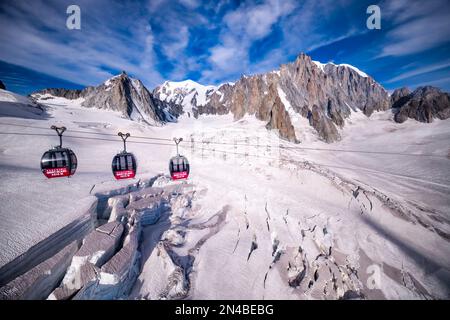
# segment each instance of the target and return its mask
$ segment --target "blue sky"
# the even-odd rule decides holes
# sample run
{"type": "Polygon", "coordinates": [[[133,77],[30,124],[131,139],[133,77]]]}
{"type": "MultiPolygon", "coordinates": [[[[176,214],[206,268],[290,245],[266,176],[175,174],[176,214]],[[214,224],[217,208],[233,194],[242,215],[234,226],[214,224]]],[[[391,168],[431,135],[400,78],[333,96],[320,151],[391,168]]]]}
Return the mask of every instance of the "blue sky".
{"type": "Polygon", "coordinates": [[[322,62],[348,63],[356,66],[372,76],[389,90],[402,86],[414,87],[429,84],[450,91],[450,5],[448,0],[390,0],[376,2],[360,0],[282,0],[248,1],[153,0],[143,1],[79,0],[26,0],[2,1],[0,7],[0,78],[10,90],[24,94],[46,87],[78,88],[99,83],[123,70],[140,79],[151,89],[166,80],[192,79],[203,84],[217,84],[238,79],[242,74],[260,73],[276,69],[281,64],[293,61],[301,51],[322,62]],[[72,3],[81,7],[81,30],[67,30],[66,25],[66,9],[72,3]],[[366,29],[367,7],[375,3],[381,7],[381,30],[366,29]]]}

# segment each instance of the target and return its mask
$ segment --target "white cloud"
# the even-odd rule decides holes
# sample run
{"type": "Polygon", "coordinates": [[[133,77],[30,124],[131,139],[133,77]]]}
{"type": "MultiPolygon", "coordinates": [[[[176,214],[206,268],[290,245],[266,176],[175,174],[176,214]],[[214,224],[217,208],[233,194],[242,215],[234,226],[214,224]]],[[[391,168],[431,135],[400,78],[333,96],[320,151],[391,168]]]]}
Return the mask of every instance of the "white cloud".
{"type": "Polygon", "coordinates": [[[290,12],[295,7],[294,2],[290,1],[269,0],[264,3],[252,6],[246,5],[242,5],[236,10],[225,15],[223,19],[229,31],[244,38],[251,40],[254,40],[262,38],[270,33],[272,27],[278,20],[282,16],[290,12]]]}
{"type": "Polygon", "coordinates": [[[415,69],[411,71],[403,73],[386,81],[386,83],[391,83],[410,78],[422,75],[436,71],[446,68],[450,67],[450,61],[446,61],[448,62],[434,64],[415,69]]]}
{"type": "Polygon", "coordinates": [[[404,56],[419,53],[439,46],[449,42],[450,36],[450,11],[446,0],[431,0],[427,1],[413,0],[395,0],[383,3],[382,8],[382,18],[393,25],[392,29],[387,32],[381,52],[377,57],[396,56],[404,56]]]}
{"type": "Polygon", "coordinates": [[[203,71],[201,81],[212,83],[223,81],[233,80],[243,73],[259,73],[273,70],[283,63],[287,63],[289,58],[298,54],[302,51],[311,51],[325,45],[367,32],[365,27],[357,29],[352,19],[343,20],[343,15],[350,5],[348,0],[337,0],[332,3],[326,0],[284,1],[267,0],[261,3],[251,5],[244,3],[235,10],[225,15],[223,20],[225,24],[222,28],[219,44],[211,48],[209,61],[211,65],[208,69],[203,71]],[[276,46],[272,46],[270,50],[261,52],[258,61],[250,61],[250,50],[255,42],[276,31],[280,43],[276,46]],[[339,28],[330,30],[330,25],[338,24],[339,28]],[[273,27],[277,24],[277,30],[273,27]]]}
{"type": "Polygon", "coordinates": [[[94,85],[102,82],[112,75],[108,70],[125,70],[141,79],[148,85],[154,85],[161,82],[162,78],[155,68],[155,62],[152,56],[153,46],[151,30],[147,29],[146,17],[137,8],[121,5],[117,7],[110,6],[108,1],[101,0],[96,2],[80,1],[82,23],[81,30],[69,30],[65,28],[66,8],[60,2],[38,1],[30,2],[13,2],[3,6],[0,15],[0,59],[13,64],[17,64],[30,69],[84,85],[94,85]],[[127,16],[127,21],[121,20],[121,16],[127,16]]]}
{"type": "Polygon", "coordinates": [[[161,45],[164,53],[168,59],[177,59],[182,53],[182,52],[187,46],[189,42],[189,28],[185,25],[181,25],[173,32],[163,34],[165,38],[166,36],[166,41],[161,45]]]}
{"type": "Polygon", "coordinates": [[[200,6],[201,2],[200,0],[180,0],[178,1],[187,7],[191,9],[194,9],[200,6]]]}
{"type": "Polygon", "coordinates": [[[429,0],[425,1],[417,0],[386,0],[381,3],[382,13],[382,19],[394,24],[399,24],[417,18],[429,15],[432,15],[442,9],[443,1],[445,2],[445,0],[429,0]]]}
{"type": "Polygon", "coordinates": [[[394,29],[387,34],[387,43],[382,50],[380,56],[399,56],[408,55],[425,51],[427,50],[449,42],[450,36],[450,23],[449,16],[445,14],[437,14],[432,16],[428,16],[405,23],[394,29]]]}
{"type": "Polygon", "coordinates": [[[450,77],[442,77],[444,78],[440,78],[427,81],[426,82],[412,83],[412,85],[411,85],[413,88],[423,86],[430,86],[430,85],[434,86],[443,87],[447,87],[447,89],[450,85],[450,77]]]}
{"type": "Polygon", "coordinates": [[[254,41],[261,39],[268,35],[272,32],[273,27],[282,17],[287,15],[292,12],[296,5],[295,1],[268,0],[262,3],[249,5],[245,3],[241,5],[235,10],[227,13],[223,18],[224,25],[221,30],[220,43],[210,49],[210,54],[209,61],[212,67],[203,71],[201,81],[208,82],[217,82],[218,79],[225,79],[237,73],[244,73],[249,71],[249,50],[254,41]]]}

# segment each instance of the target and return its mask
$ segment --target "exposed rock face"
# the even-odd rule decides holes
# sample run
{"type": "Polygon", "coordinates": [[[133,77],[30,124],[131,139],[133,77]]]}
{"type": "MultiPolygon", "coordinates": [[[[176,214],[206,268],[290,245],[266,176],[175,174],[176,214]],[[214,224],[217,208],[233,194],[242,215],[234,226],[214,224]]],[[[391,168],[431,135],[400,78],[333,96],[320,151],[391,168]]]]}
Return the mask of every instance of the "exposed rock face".
{"type": "Polygon", "coordinates": [[[184,80],[186,81],[177,82],[167,81],[153,90],[153,96],[159,100],[174,106],[180,106],[176,109],[171,107],[172,114],[177,118],[182,114],[185,114],[189,117],[194,115],[194,110],[193,109],[200,105],[204,105],[208,96],[218,88],[214,86],[203,86],[191,80],[184,80]]]}
{"type": "Polygon", "coordinates": [[[390,105],[388,94],[383,88],[370,77],[353,67],[346,65],[335,65],[330,63],[325,65],[312,61],[308,56],[301,54],[294,63],[281,66],[279,85],[284,92],[293,109],[302,114],[308,114],[310,123],[325,141],[332,142],[340,138],[337,128],[344,126],[344,119],[348,117],[352,111],[360,110],[369,117],[375,111],[388,109],[390,105]]]}
{"type": "MultiPolygon", "coordinates": [[[[118,111],[131,120],[143,121],[153,125],[159,125],[169,121],[175,121],[182,116],[197,118],[203,114],[212,114],[221,115],[231,113],[237,121],[247,114],[265,122],[268,129],[278,130],[280,137],[296,143],[299,139],[298,134],[305,129],[303,122],[297,121],[299,117],[307,118],[323,141],[332,142],[340,139],[339,129],[345,125],[345,119],[353,112],[362,112],[368,117],[375,111],[388,110],[391,106],[391,101],[385,89],[370,77],[353,66],[347,65],[324,64],[314,61],[307,55],[301,53],[295,61],[281,66],[280,70],[252,76],[243,76],[235,83],[227,83],[220,86],[204,86],[190,80],[179,82],[167,81],[150,93],[139,80],[133,79],[123,73],[96,87],[89,87],[82,90],[47,89],[35,94],[49,94],[70,99],[83,98],[82,106],[118,111]]],[[[406,93],[399,92],[403,98],[406,93]]],[[[397,95],[391,99],[399,99],[397,95]]]]}
{"type": "Polygon", "coordinates": [[[53,88],[48,88],[31,94],[32,98],[40,97],[40,95],[43,95],[48,94],[53,96],[66,98],[71,100],[80,98],[85,96],[87,91],[83,90],[75,89],[53,88]]]}
{"type": "Polygon", "coordinates": [[[344,121],[352,111],[361,111],[369,117],[374,111],[390,109],[390,102],[388,94],[381,85],[359,70],[349,65],[322,64],[312,61],[309,56],[302,54],[297,57],[295,62],[287,64],[281,66],[280,70],[264,74],[251,76],[244,76],[233,84],[224,84],[217,88],[213,87],[209,90],[203,90],[204,97],[199,98],[200,94],[197,83],[191,90],[169,91],[166,84],[155,89],[154,94],[164,101],[176,102],[181,101],[184,106],[189,105],[195,117],[204,114],[225,114],[231,112],[236,120],[241,118],[246,114],[254,115],[258,119],[267,122],[267,128],[279,130],[280,136],[291,141],[297,141],[295,130],[302,130],[293,126],[291,117],[297,115],[307,117],[322,139],[328,142],[332,142],[341,139],[337,128],[344,126],[344,121]],[[281,99],[280,95],[285,96],[285,101],[281,99]]]}
{"type": "Polygon", "coordinates": [[[397,108],[403,105],[408,99],[409,101],[409,96],[411,92],[407,87],[402,87],[404,88],[397,89],[392,93],[391,98],[391,103],[393,108],[397,108]]]}
{"type": "Polygon", "coordinates": [[[88,108],[94,108],[103,109],[121,112],[123,116],[136,121],[142,121],[152,125],[160,125],[167,121],[172,121],[171,110],[177,110],[177,107],[162,102],[154,98],[140,80],[131,78],[124,72],[108,80],[104,83],[96,87],[88,87],[82,90],[54,89],[47,89],[34,93],[32,97],[39,97],[46,94],[69,99],[74,99],[83,98],[84,100],[81,105],[88,108]]]}
{"type": "Polygon", "coordinates": [[[429,86],[420,87],[411,93],[405,88],[395,90],[391,97],[395,121],[401,123],[405,121],[409,118],[415,119],[415,120],[428,123],[432,122],[434,118],[442,119],[446,119],[450,117],[450,97],[449,93],[443,92],[437,88],[429,86]]]}
{"type": "Polygon", "coordinates": [[[270,110],[268,117],[269,117],[269,121],[266,126],[267,129],[278,129],[282,137],[284,137],[290,141],[297,142],[295,134],[295,130],[291,122],[290,117],[283,104],[281,101],[280,97],[276,96],[273,102],[273,105],[269,108],[270,110]]]}
{"type": "Polygon", "coordinates": [[[311,127],[312,125],[316,129],[319,135],[324,138],[324,140],[328,142],[332,142],[338,139],[339,135],[338,131],[336,127],[330,119],[322,112],[321,108],[314,104],[310,111],[308,108],[308,116],[311,127]]]}
{"type": "Polygon", "coordinates": [[[6,90],[6,87],[2,81],[0,79],[0,89],[6,90]]]}

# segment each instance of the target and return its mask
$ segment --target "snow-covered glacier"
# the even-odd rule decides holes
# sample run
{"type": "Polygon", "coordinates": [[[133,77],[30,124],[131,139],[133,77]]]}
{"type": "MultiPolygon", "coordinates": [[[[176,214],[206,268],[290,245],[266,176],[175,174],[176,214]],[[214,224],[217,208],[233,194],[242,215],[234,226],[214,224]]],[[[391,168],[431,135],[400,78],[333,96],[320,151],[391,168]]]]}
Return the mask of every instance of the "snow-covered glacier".
{"type": "Polygon", "coordinates": [[[181,116],[176,123],[153,127],[123,117],[120,112],[84,108],[81,101],[46,95],[36,102],[1,91],[0,192],[0,299],[356,299],[411,299],[450,298],[450,197],[449,120],[438,120],[428,125],[411,120],[401,124],[393,122],[391,111],[375,112],[370,119],[358,111],[352,113],[341,132],[342,140],[331,145],[323,142],[300,120],[294,123],[303,137],[300,146],[279,138],[276,131],[266,131],[265,123],[247,115],[236,121],[232,115],[199,115],[198,119],[181,116]],[[79,162],[76,174],[70,178],[47,180],[40,172],[39,163],[42,153],[58,143],[57,136],[48,128],[53,124],[67,126],[62,143],[76,152],[79,162]],[[119,131],[132,133],[127,147],[139,159],[136,179],[116,182],[110,170],[112,157],[122,149],[122,141],[116,135],[119,131]],[[168,173],[168,161],[176,152],[175,144],[169,141],[174,137],[184,137],[180,150],[191,162],[191,174],[187,181],[171,182],[168,173]]]}

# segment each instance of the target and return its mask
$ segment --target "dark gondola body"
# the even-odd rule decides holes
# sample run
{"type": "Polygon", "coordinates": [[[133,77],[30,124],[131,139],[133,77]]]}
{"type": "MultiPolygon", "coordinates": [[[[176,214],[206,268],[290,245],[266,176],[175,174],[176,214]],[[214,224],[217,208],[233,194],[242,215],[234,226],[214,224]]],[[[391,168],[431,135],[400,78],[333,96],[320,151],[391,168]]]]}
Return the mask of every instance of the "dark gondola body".
{"type": "Polygon", "coordinates": [[[75,172],[77,167],[77,158],[74,152],[67,148],[56,147],[44,153],[41,159],[41,169],[44,175],[48,178],[68,177],[72,176],[75,172]]]}
{"type": "Polygon", "coordinates": [[[169,169],[172,180],[174,180],[187,179],[189,175],[190,170],[190,166],[188,161],[186,157],[179,155],[172,158],[171,159],[169,165],[169,169]]]}
{"type": "Polygon", "coordinates": [[[118,154],[113,158],[112,165],[112,169],[114,176],[118,180],[135,178],[137,167],[136,159],[132,153],[124,152],[118,154]]]}

